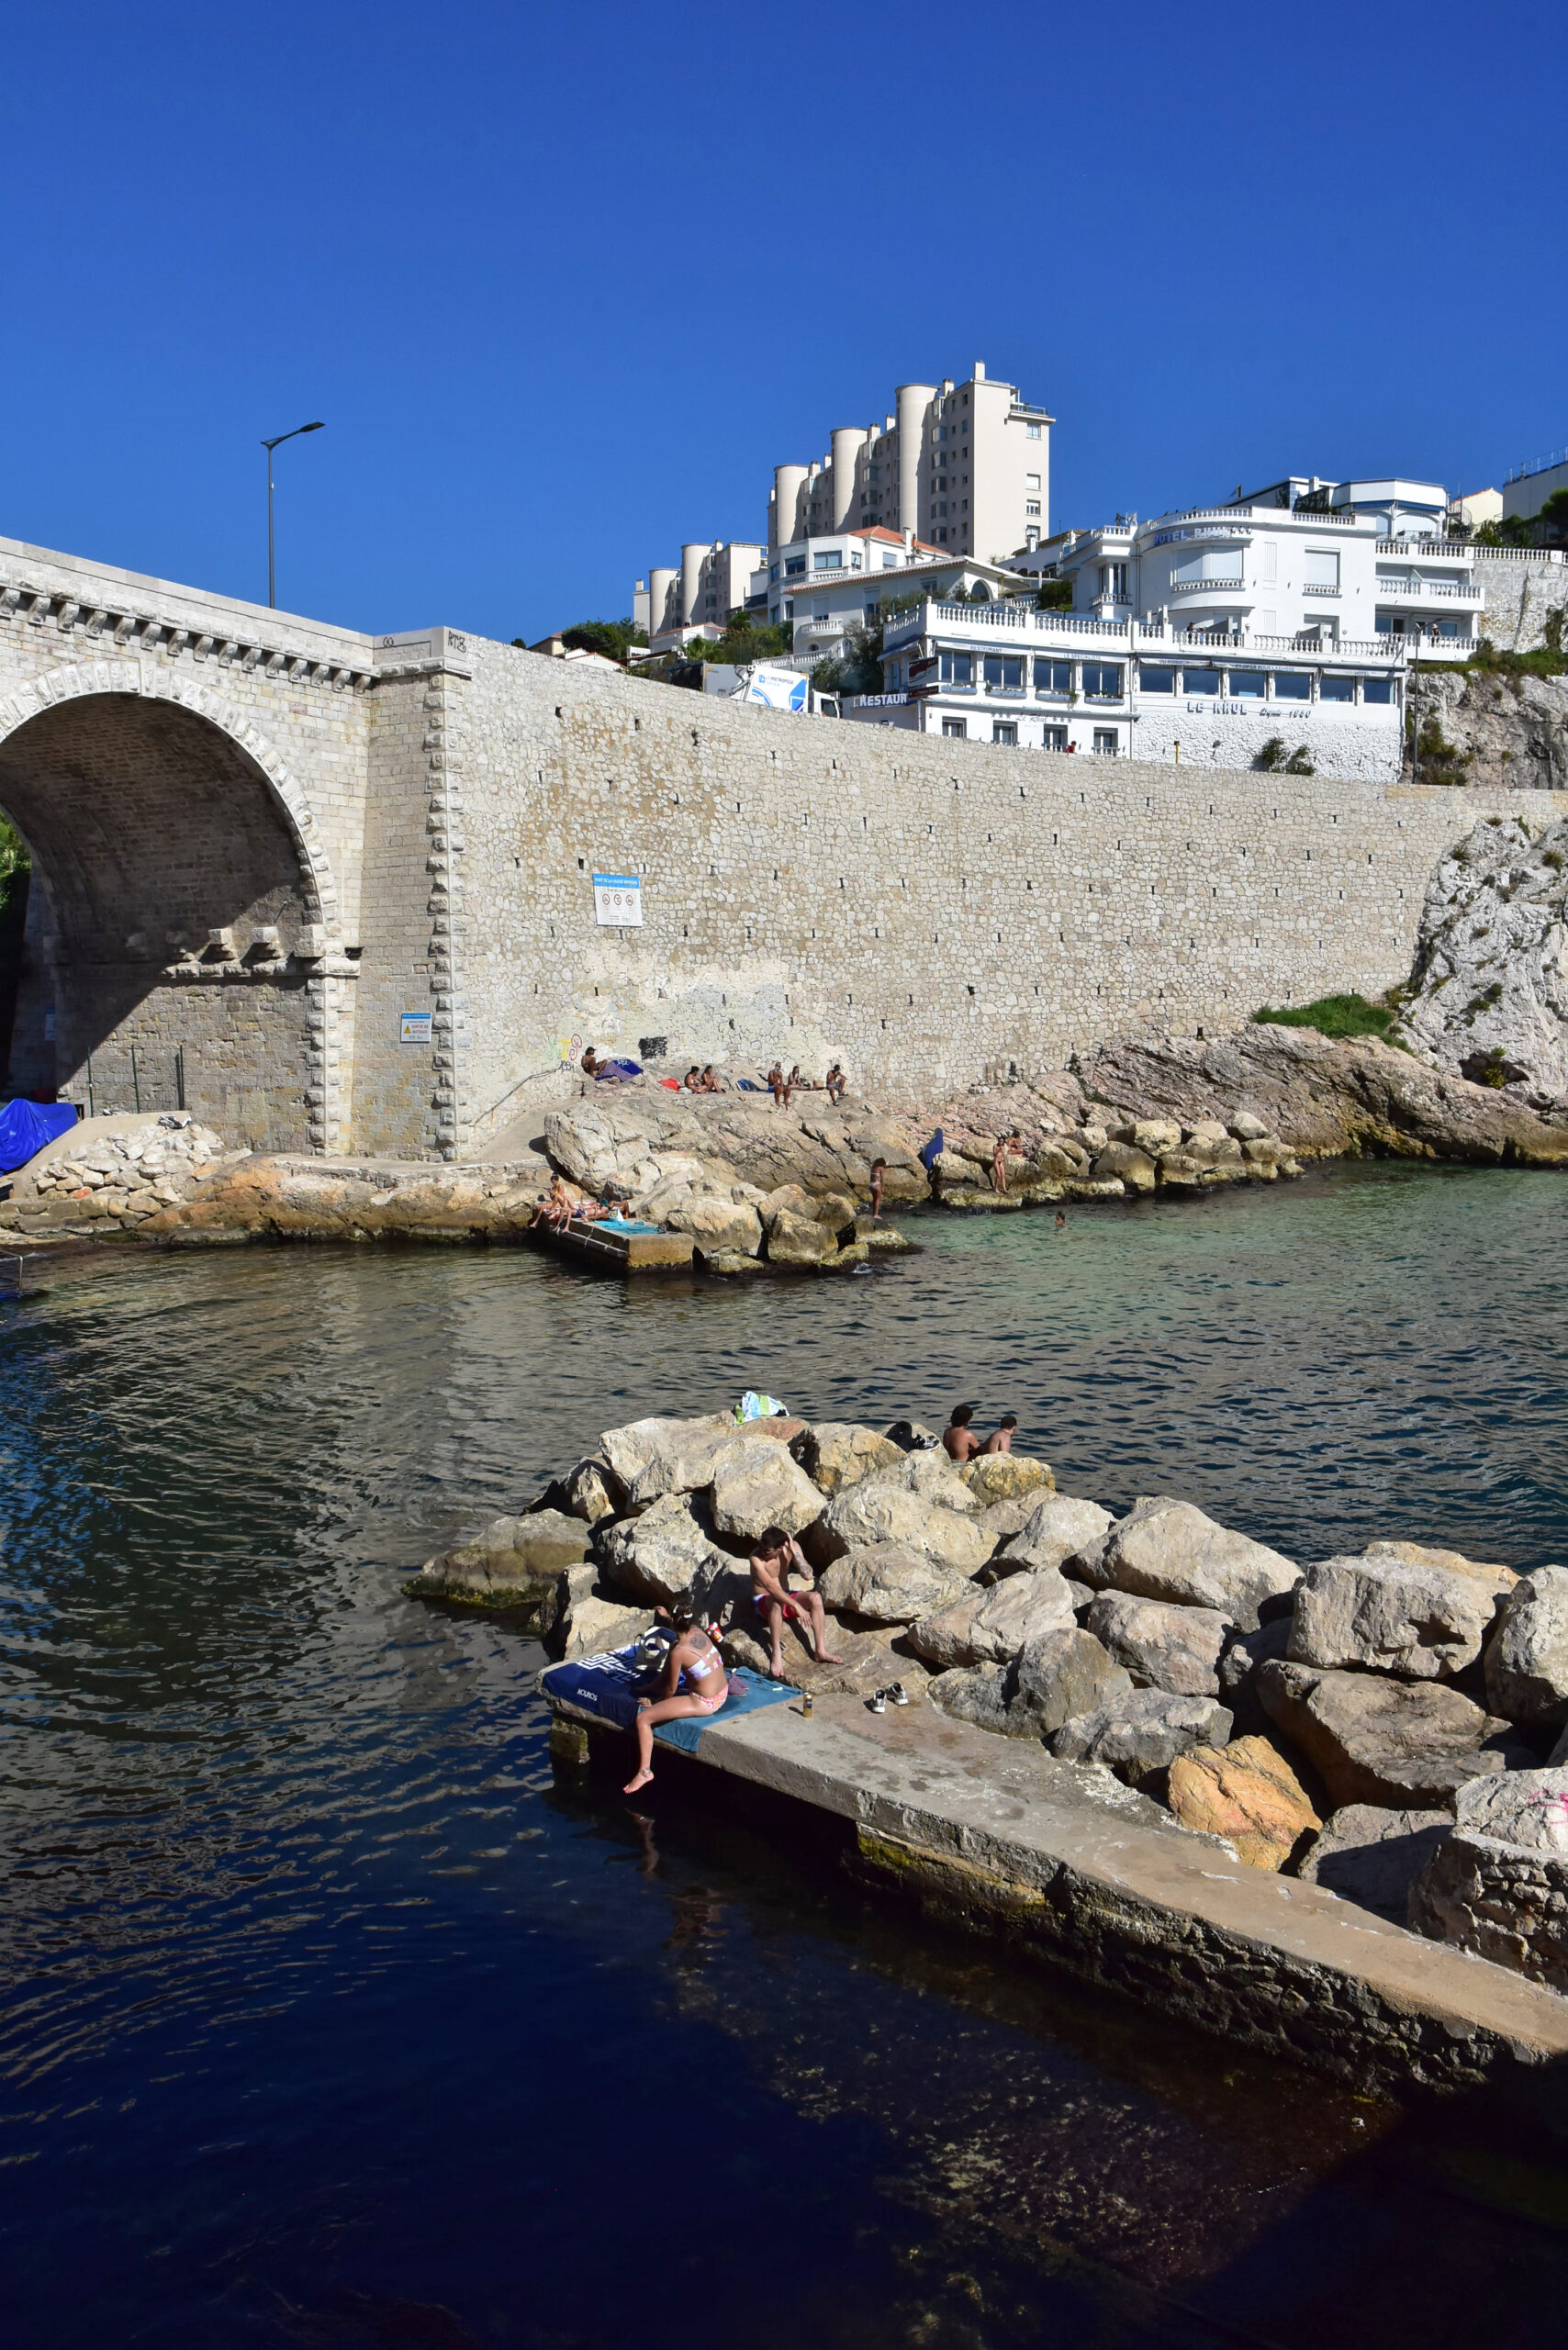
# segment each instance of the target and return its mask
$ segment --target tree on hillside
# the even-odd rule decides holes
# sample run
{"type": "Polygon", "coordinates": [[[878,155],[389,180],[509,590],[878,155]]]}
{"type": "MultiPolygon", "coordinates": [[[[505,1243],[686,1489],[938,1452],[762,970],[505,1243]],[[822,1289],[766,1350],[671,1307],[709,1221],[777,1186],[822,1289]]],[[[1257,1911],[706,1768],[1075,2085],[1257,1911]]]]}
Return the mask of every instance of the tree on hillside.
{"type": "MultiPolygon", "coordinates": [[[[623,664],[630,646],[644,646],[648,643],[647,631],[634,627],[630,616],[615,621],[593,620],[573,624],[558,632],[566,647],[596,653],[623,664]]],[[[528,649],[527,641],[520,637],[511,641],[519,649],[528,649]]]]}
{"type": "Polygon", "coordinates": [[[1475,533],[1475,543],[1527,549],[1568,548],[1568,487],[1554,492],[1534,517],[1507,516],[1494,523],[1484,524],[1475,533]]]}

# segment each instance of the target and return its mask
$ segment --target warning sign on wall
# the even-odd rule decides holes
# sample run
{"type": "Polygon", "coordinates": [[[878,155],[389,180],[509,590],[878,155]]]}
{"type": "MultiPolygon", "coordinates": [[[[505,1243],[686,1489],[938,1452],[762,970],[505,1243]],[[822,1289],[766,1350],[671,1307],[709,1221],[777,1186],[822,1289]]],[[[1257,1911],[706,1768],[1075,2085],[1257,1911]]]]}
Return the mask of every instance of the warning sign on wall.
{"type": "Polygon", "coordinates": [[[431,1040],[431,1015],[429,1012],[420,1013],[405,1013],[400,1015],[400,1042],[405,1045],[429,1045],[431,1040]]]}
{"type": "Polygon", "coordinates": [[[600,925],[623,926],[642,926],[643,919],[640,877],[596,873],[592,876],[597,923],[600,925]]]}

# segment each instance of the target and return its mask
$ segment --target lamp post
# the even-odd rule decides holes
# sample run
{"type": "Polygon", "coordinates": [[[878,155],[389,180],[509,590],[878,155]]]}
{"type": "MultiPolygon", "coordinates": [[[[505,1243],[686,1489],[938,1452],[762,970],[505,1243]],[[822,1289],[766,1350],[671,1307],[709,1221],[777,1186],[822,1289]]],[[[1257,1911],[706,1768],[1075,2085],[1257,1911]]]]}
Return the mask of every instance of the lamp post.
{"type": "Polygon", "coordinates": [[[267,453],[267,464],[269,608],[275,608],[273,451],[288,439],[323,429],[323,420],[306,424],[286,434],[264,440],[262,444],[267,453]]]}

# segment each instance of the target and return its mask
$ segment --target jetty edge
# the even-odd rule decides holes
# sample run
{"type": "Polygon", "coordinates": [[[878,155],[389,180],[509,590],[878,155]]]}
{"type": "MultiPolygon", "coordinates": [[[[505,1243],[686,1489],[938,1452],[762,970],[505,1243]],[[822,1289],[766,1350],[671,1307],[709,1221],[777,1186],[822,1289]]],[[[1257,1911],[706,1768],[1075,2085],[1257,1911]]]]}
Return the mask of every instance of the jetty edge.
{"type": "Polygon", "coordinates": [[[625,1716],[630,1655],[659,1609],[689,1608],[711,1628],[733,1672],[768,1673],[767,1629],[754,1603],[747,1557],[769,1527],[793,1534],[834,1623],[834,1663],[818,1664],[798,1621],[783,1629],[781,1679],[817,1702],[797,1730],[776,1706],[761,1728],[722,1710],[694,1733],[699,1761],[747,1800],[783,1796],[846,1835],[859,1872],[1108,1985],[1337,2071],[1453,2085],[1503,2063],[1533,2065],[1568,2053],[1568,1568],[1517,1568],[1374,1531],[1356,1550],[1305,1563],[1172,1496],[1142,1496],[1120,1516],[1090,1498],[1058,1492],[1050,1463],[1009,1451],[957,1463],[921,1423],[807,1422],[750,1392],[734,1409],[615,1427],[522,1508],[426,1563],[404,1588],[417,1599],[506,1614],[573,1673],[544,1678],[558,1758],[581,1760],[586,1738],[625,1716]],[[908,1702],[872,1710],[896,1683],[908,1702]]]}

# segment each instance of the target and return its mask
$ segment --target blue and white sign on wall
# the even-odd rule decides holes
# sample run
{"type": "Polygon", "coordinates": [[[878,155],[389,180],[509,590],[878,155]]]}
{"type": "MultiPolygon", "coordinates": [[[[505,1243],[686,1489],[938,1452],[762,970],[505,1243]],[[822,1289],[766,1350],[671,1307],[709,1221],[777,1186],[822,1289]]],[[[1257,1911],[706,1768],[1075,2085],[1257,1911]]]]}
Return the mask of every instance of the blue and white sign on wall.
{"type": "Polygon", "coordinates": [[[642,926],[643,919],[640,877],[594,872],[592,877],[597,923],[602,926],[642,926]]]}
{"type": "Polygon", "coordinates": [[[799,672],[758,663],[753,667],[743,699],[770,708],[802,714],[808,710],[809,680],[799,672]]]}
{"type": "Polygon", "coordinates": [[[431,1013],[404,1013],[399,1016],[400,1042],[405,1045],[428,1046],[431,1041],[431,1013]]]}

